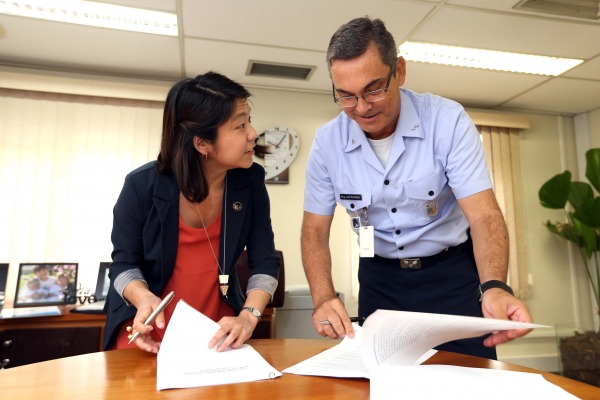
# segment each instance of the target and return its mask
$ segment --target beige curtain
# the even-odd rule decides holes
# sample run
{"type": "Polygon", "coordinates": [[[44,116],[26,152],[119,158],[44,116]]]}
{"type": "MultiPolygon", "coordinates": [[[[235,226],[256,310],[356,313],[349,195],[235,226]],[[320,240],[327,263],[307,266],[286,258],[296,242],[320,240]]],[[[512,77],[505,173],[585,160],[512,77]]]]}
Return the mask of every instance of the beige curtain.
{"type": "Polygon", "coordinates": [[[494,190],[499,205],[504,215],[508,230],[510,243],[509,266],[509,282],[517,297],[522,298],[527,297],[529,293],[527,259],[526,261],[524,228],[523,205],[521,183],[519,139],[519,129],[477,125],[483,142],[487,162],[493,182],[494,190]]]}
{"type": "MultiPolygon", "coordinates": [[[[110,261],[111,246],[112,211],[126,174],[137,166],[156,158],[159,150],[162,115],[162,102],[50,93],[0,88],[0,262],[9,262],[11,276],[22,262],[79,262],[81,279],[87,272],[92,283],[100,261],[110,261]]],[[[11,281],[7,290],[7,300],[12,300],[8,292],[14,289],[11,281]]]]}

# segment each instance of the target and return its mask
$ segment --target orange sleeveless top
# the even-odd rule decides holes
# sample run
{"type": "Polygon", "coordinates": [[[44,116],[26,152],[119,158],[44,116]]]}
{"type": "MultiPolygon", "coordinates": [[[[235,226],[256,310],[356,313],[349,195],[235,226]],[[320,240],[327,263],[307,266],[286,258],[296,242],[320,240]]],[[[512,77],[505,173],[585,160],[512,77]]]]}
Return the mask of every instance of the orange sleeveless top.
{"type": "MultiPolygon", "coordinates": [[[[207,234],[203,228],[193,228],[188,226],[179,217],[179,236],[176,260],[173,273],[160,298],[172,291],[176,292],[174,298],[164,311],[165,320],[167,327],[177,303],[181,299],[216,322],[224,316],[235,316],[234,311],[223,299],[220,293],[218,277],[219,273],[218,265],[211,249],[211,244],[218,259],[219,254],[221,223],[220,215],[207,229],[210,242],[207,239],[207,234]]],[[[136,347],[135,344],[128,345],[128,333],[125,328],[132,325],[133,319],[122,324],[115,347],[117,349],[136,347]]],[[[157,329],[155,325],[151,335],[155,341],[162,341],[164,334],[164,330],[157,329]]]]}

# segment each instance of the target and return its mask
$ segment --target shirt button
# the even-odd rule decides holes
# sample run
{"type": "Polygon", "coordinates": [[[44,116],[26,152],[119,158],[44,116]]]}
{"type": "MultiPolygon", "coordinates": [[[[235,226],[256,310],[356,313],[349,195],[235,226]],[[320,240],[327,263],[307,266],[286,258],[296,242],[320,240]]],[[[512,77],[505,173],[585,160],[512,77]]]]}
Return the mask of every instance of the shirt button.
{"type": "Polygon", "coordinates": [[[433,196],[434,195],[434,191],[430,191],[428,192],[429,196],[433,196]]]}
{"type": "Polygon", "coordinates": [[[389,185],[389,180],[387,179],[385,180],[384,181],[384,185],[389,185]]]}
{"type": "Polygon", "coordinates": [[[404,246],[400,246],[399,249],[400,250],[404,250],[404,246]]]}
{"type": "Polygon", "coordinates": [[[392,213],[396,213],[397,209],[396,208],[392,208],[391,211],[392,213]]]}
{"type": "Polygon", "coordinates": [[[395,232],[398,236],[401,232],[401,230],[396,230],[395,232]]]}
{"type": "Polygon", "coordinates": [[[354,209],[353,208],[355,207],[354,204],[350,204],[350,208],[354,209]]]}

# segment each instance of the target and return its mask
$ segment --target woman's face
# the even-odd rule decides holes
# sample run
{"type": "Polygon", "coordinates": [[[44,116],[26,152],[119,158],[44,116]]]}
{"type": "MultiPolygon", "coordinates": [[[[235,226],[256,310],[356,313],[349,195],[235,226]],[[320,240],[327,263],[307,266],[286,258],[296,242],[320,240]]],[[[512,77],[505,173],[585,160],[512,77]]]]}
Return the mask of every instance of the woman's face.
{"type": "Polygon", "coordinates": [[[218,129],[217,137],[214,143],[207,143],[207,157],[206,164],[208,168],[222,168],[226,170],[236,168],[249,168],[252,164],[257,133],[251,125],[250,108],[246,100],[238,99],[233,113],[231,118],[221,125],[218,129]]]}

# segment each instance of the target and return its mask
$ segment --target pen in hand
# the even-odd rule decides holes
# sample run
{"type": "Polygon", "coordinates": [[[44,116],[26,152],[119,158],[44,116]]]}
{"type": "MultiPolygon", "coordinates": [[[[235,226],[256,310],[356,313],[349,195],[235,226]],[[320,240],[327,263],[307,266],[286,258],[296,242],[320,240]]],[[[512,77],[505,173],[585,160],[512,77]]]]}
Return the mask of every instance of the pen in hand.
{"type": "MultiPolygon", "coordinates": [[[[144,326],[151,325],[158,314],[163,311],[173,298],[174,296],[174,291],[171,291],[160,303],[157,307],[144,322],[144,326]]],[[[140,332],[136,331],[130,338],[128,344],[130,344],[136,340],[141,334],[140,332]]]]}
{"type": "MultiPolygon", "coordinates": [[[[351,322],[364,322],[366,318],[362,317],[351,317],[349,318],[351,322]]],[[[331,325],[331,322],[328,320],[323,320],[321,321],[317,321],[318,324],[325,325],[331,325]]]]}
{"type": "Polygon", "coordinates": [[[350,321],[353,322],[364,322],[365,320],[365,318],[363,317],[350,317],[350,321]]]}

